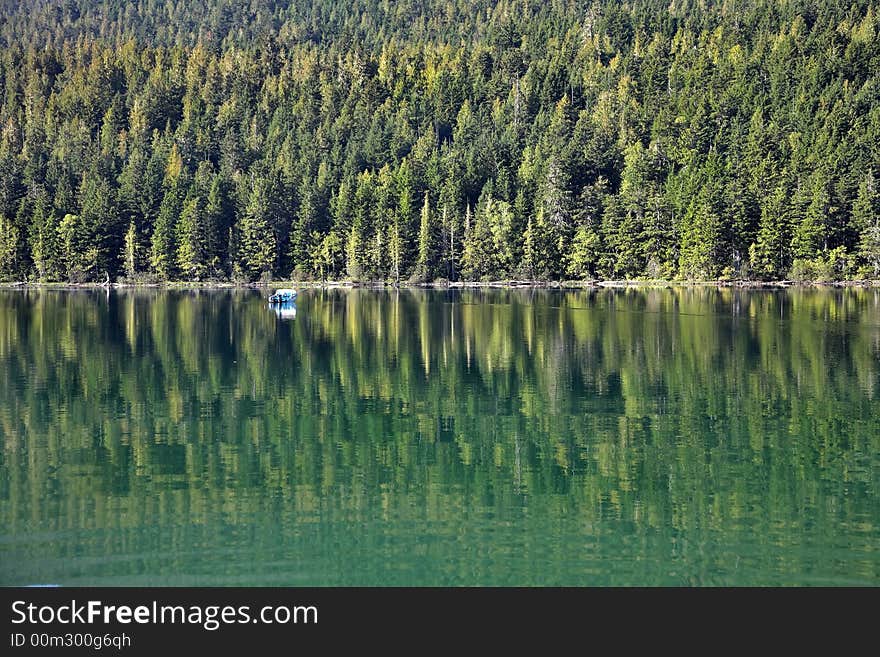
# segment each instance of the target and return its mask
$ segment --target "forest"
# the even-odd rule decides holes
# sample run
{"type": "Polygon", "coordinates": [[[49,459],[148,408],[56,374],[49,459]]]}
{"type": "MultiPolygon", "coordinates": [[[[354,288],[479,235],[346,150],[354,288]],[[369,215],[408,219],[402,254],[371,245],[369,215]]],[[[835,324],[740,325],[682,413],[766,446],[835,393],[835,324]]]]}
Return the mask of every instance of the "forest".
{"type": "Polygon", "coordinates": [[[397,3],[386,0],[35,0],[0,4],[0,281],[191,281],[348,280],[410,283],[517,279],[835,280],[880,278],[880,17],[870,0],[423,0],[397,3]]]}

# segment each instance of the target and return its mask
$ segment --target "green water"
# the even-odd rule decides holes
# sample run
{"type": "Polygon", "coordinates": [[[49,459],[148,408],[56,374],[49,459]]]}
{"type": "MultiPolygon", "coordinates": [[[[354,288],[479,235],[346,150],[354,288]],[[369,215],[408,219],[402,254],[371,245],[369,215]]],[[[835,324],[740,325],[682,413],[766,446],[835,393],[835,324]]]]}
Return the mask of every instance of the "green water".
{"type": "Polygon", "coordinates": [[[256,291],[0,291],[0,584],[130,585],[879,585],[880,574],[880,290],[739,291],[697,288],[669,290],[303,291],[294,317],[280,318],[256,291]]]}

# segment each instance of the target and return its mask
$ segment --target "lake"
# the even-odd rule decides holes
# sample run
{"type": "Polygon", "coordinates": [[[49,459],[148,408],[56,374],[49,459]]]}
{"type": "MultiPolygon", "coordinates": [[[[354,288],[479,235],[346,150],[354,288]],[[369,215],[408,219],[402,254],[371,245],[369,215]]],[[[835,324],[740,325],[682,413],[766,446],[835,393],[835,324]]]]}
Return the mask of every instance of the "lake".
{"type": "Polygon", "coordinates": [[[671,289],[545,290],[302,290],[296,308],[278,314],[256,290],[0,290],[0,584],[125,585],[645,585],[880,585],[880,289],[740,290],[696,287],[671,289]]]}

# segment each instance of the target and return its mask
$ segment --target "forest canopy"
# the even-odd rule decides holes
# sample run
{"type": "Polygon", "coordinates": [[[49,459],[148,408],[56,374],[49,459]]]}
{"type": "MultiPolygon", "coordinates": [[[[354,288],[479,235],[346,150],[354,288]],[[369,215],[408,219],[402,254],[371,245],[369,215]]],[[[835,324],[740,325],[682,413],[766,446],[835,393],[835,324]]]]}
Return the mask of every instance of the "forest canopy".
{"type": "Polygon", "coordinates": [[[880,9],[867,0],[663,0],[500,0],[347,0],[138,0],[36,0],[0,2],[0,280],[89,281],[110,277],[131,280],[351,279],[397,281],[621,278],[830,280],[880,276],[880,9]]]}

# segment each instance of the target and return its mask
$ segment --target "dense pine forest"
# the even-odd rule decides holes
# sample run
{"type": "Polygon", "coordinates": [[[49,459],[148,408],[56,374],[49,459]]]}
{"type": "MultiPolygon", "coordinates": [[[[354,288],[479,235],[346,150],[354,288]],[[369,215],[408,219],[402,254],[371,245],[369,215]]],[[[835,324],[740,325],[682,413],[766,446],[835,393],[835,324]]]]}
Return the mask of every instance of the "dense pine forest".
{"type": "Polygon", "coordinates": [[[880,8],[867,0],[475,0],[188,0],[2,0],[0,12],[0,280],[85,281],[336,279],[397,281],[626,278],[831,280],[880,276],[880,8]]]}

